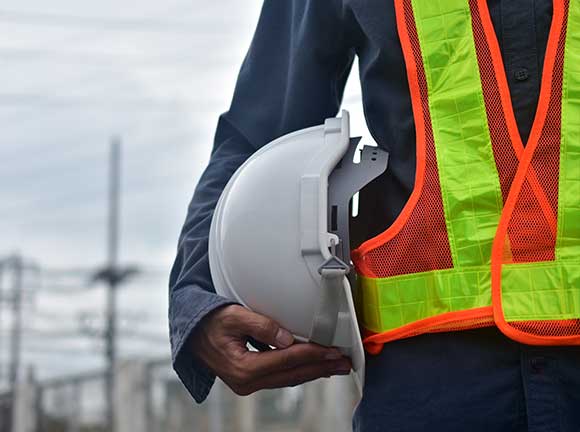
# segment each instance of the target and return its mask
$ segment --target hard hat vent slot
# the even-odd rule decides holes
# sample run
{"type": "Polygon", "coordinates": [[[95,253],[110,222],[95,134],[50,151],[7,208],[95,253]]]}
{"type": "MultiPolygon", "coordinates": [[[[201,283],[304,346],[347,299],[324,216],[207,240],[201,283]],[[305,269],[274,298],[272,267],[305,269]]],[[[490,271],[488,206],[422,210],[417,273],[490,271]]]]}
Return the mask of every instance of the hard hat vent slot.
{"type": "Polygon", "coordinates": [[[356,151],[359,145],[360,138],[352,138],[348,150],[332,172],[329,178],[327,216],[328,214],[328,232],[337,235],[340,241],[336,248],[336,255],[345,262],[350,263],[350,217],[353,210],[354,198],[356,198],[356,213],[358,213],[359,192],[363,187],[382,174],[387,169],[388,153],[378,147],[364,146],[360,152],[356,151]],[[359,160],[356,164],[357,155],[359,160]]]}
{"type": "Polygon", "coordinates": [[[358,192],[352,196],[351,203],[351,218],[355,218],[358,217],[359,211],[359,200],[360,192],[358,192]]]}

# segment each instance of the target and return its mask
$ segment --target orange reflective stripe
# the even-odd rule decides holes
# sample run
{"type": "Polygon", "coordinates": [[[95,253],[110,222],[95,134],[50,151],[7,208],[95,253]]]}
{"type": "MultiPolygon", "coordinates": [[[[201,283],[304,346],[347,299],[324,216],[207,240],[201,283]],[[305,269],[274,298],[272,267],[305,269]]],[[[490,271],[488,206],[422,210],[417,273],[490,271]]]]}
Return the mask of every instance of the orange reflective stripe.
{"type": "Polygon", "coordinates": [[[378,354],[385,343],[426,333],[467,330],[472,329],[486,327],[494,325],[492,306],[463,311],[452,312],[420,320],[387,332],[373,334],[367,331],[364,336],[363,343],[367,351],[372,354],[378,354]]]}
{"type": "MultiPolygon", "coordinates": [[[[422,58],[410,0],[395,0],[395,5],[399,36],[405,58],[417,135],[417,169],[414,189],[402,212],[393,224],[378,236],[365,242],[352,253],[353,260],[359,273],[371,278],[379,276],[367,264],[373,257],[364,255],[388,243],[392,251],[396,246],[391,241],[414,221],[417,222],[417,212],[413,213],[422,199],[432,197],[434,193],[441,197],[441,190],[433,191],[433,171],[438,175],[433,138],[427,139],[431,127],[429,113],[423,111],[429,108],[426,80],[422,58]],[[431,177],[427,187],[425,181],[431,177]]],[[[365,346],[369,352],[377,352],[379,340],[385,342],[421,333],[460,330],[493,325],[492,309],[490,305],[482,308],[477,307],[466,310],[446,312],[402,326],[395,329],[372,335],[365,346]]],[[[433,231],[428,231],[423,239],[428,238],[433,248],[433,231]]],[[[447,267],[431,267],[425,270],[452,269],[452,262],[447,267]]],[[[443,235],[447,236],[446,227],[442,226],[443,235]]],[[[431,221],[427,219],[422,221],[425,226],[431,221]]],[[[406,257],[406,261],[414,261],[406,257]]]]}
{"type": "Polygon", "coordinates": [[[379,235],[364,242],[352,252],[354,258],[359,257],[378,246],[392,239],[402,228],[408,220],[419,199],[423,188],[425,175],[426,157],[425,123],[422,111],[418,74],[409,36],[404,18],[403,7],[403,0],[395,0],[395,9],[399,11],[396,14],[398,32],[404,55],[412,103],[412,107],[415,125],[416,137],[416,167],[415,182],[413,190],[408,200],[400,214],[389,228],[379,235]]]}
{"type": "MultiPolygon", "coordinates": [[[[556,261],[556,240],[558,225],[559,176],[562,132],[562,78],[570,0],[554,0],[553,17],[547,46],[538,106],[529,139],[525,148],[518,130],[500,49],[485,0],[458,0],[434,4],[426,0],[394,0],[398,31],[406,65],[417,137],[416,179],[413,190],[398,219],[382,233],[359,246],[352,254],[354,263],[366,286],[362,300],[366,307],[367,327],[383,333],[365,332],[364,344],[369,353],[378,353],[384,343],[429,332],[454,331],[496,325],[510,338],[529,344],[555,345],[580,344],[580,262],[573,260],[574,274],[569,277],[570,268],[556,261]],[[454,52],[456,65],[466,59],[469,68],[479,67],[486,118],[489,137],[481,148],[487,153],[491,144],[500,180],[504,205],[499,222],[494,220],[488,242],[498,224],[491,251],[481,252],[483,259],[482,271],[487,281],[486,286],[468,283],[437,281],[427,296],[421,294],[422,286],[414,283],[413,277],[423,274],[431,278],[439,271],[461,276],[465,270],[457,264],[451,247],[449,252],[443,249],[444,240],[452,244],[453,234],[439,224],[438,198],[449,206],[446,188],[457,183],[457,179],[444,177],[447,158],[436,159],[442,145],[445,150],[457,142],[453,133],[441,135],[441,131],[454,131],[449,122],[437,122],[438,117],[455,120],[457,107],[462,106],[467,114],[473,104],[451,104],[458,95],[449,80],[436,84],[436,93],[432,93],[430,67],[440,70],[450,58],[448,46],[438,45],[450,27],[472,46],[464,19],[470,21],[476,50],[454,52]],[[450,307],[443,299],[466,297],[465,292],[485,293],[487,298],[477,304],[455,303],[450,307]],[[433,258],[432,251],[453,255],[453,262],[433,258]],[[426,34],[432,35],[434,40],[419,39],[426,34]],[[502,275],[505,288],[502,305],[502,275]],[[448,105],[436,105],[441,99],[448,105]],[[401,311],[398,316],[390,311],[401,311]]],[[[475,162],[480,155],[471,155],[459,146],[451,155],[464,154],[466,164],[475,162]]],[[[476,192],[471,191],[458,199],[454,209],[473,200],[476,192]]],[[[481,231],[479,226],[464,231],[465,240],[472,241],[481,231]]],[[[573,157],[567,159],[572,181],[577,181],[573,157]]],[[[462,142],[482,135],[474,126],[462,142]]],[[[576,6],[576,27],[580,26],[580,7],[576,6]]],[[[445,223],[449,214],[445,206],[445,223]]],[[[577,87],[577,80],[569,80],[577,87]]]]}
{"type": "Polygon", "coordinates": [[[382,277],[440,269],[452,268],[452,261],[448,238],[437,164],[432,121],[430,114],[427,81],[422,56],[410,1],[406,0],[396,4],[399,36],[402,42],[408,74],[416,132],[416,166],[415,185],[410,197],[395,222],[381,234],[365,242],[352,252],[353,261],[358,272],[369,277],[382,277]],[[397,251],[407,250],[429,236],[432,247],[414,255],[414,260],[403,259],[405,255],[397,251]]]}
{"type": "MultiPolygon", "coordinates": [[[[497,81],[500,92],[501,102],[511,141],[517,156],[521,160],[524,150],[523,143],[517,126],[504,66],[503,59],[491,18],[486,0],[477,0],[477,5],[486,37],[487,44],[490,50],[497,81]]],[[[540,95],[537,110],[529,140],[531,143],[533,135],[540,132],[546,116],[549,99],[550,88],[543,82],[551,78],[545,73],[549,70],[544,70],[540,95]]],[[[550,225],[555,237],[557,226],[557,220],[546,197],[545,191],[540,186],[536,175],[533,171],[530,175],[530,182],[544,214],[550,225]]],[[[549,40],[554,44],[554,37],[556,47],[552,46],[553,52],[550,53],[550,42],[545,56],[545,62],[549,62],[548,56],[552,54],[550,73],[553,68],[553,64],[558,41],[557,37],[559,28],[555,25],[557,20],[553,19],[549,40]]],[[[556,15],[557,4],[563,0],[555,0],[554,9],[554,15],[556,15]]],[[[563,10],[562,4],[559,9],[563,10]]]]}
{"type": "MultiPolygon", "coordinates": [[[[566,335],[562,336],[550,335],[540,335],[525,331],[525,327],[519,324],[513,325],[506,320],[502,303],[502,286],[503,250],[504,240],[507,236],[510,223],[521,191],[532,170],[532,161],[537,148],[540,143],[542,131],[546,119],[551,98],[552,84],[557,54],[566,11],[566,4],[564,0],[554,0],[554,8],[552,25],[546,53],[542,84],[537,114],[531,132],[529,143],[524,150],[520,164],[500,220],[497,233],[492,250],[492,299],[494,318],[498,326],[504,334],[517,341],[532,345],[575,345],[580,344],[580,335],[566,335]]],[[[556,325],[562,325],[563,321],[550,321],[556,325]]],[[[576,324],[569,322],[562,327],[567,327],[576,324]]]]}

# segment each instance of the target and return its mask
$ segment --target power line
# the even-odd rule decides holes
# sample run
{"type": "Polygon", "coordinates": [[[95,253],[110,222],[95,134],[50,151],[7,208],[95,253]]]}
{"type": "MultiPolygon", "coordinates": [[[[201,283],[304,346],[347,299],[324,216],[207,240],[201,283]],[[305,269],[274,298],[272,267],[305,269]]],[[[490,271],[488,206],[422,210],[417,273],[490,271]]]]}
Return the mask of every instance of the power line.
{"type": "Polygon", "coordinates": [[[89,355],[93,356],[97,350],[92,348],[65,348],[54,346],[49,347],[47,346],[31,346],[27,344],[23,349],[24,353],[39,355],[46,355],[44,354],[53,355],[73,356],[82,355],[89,355]]]}
{"type": "MultiPolygon", "coordinates": [[[[86,267],[55,268],[52,267],[41,267],[42,277],[57,278],[79,277],[88,280],[93,276],[95,271],[94,268],[86,267]]],[[[169,270],[168,268],[160,267],[152,265],[143,265],[139,264],[139,272],[131,276],[138,278],[145,276],[166,276],[169,270]]],[[[129,267],[136,267],[134,265],[129,267]]]]}
{"type": "Polygon", "coordinates": [[[94,268],[77,267],[63,268],[48,268],[42,267],[41,269],[43,277],[80,277],[87,278],[94,273],[94,268]]]}
{"type": "Polygon", "coordinates": [[[78,329],[65,330],[65,329],[48,330],[44,329],[31,329],[29,328],[24,330],[24,333],[26,333],[27,337],[38,337],[44,339],[83,339],[89,336],[78,331],[78,329]]]}
{"type": "Polygon", "coordinates": [[[4,9],[0,11],[0,21],[22,24],[40,25],[44,26],[73,27],[83,30],[102,30],[121,31],[142,32],[165,33],[181,33],[188,34],[199,33],[199,23],[179,21],[163,21],[147,18],[96,17],[68,14],[40,12],[34,11],[26,11],[8,10],[4,9]]]}
{"type": "Polygon", "coordinates": [[[78,51],[65,51],[46,49],[0,48],[0,56],[3,61],[9,60],[24,61],[44,61],[84,65],[91,64],[91,63],[103,66],[147,66],[164,68],[166,67],[173,68],[176,66],[195,66],[193,62],[196,56],[189,53],[178,53],[174,56],[151,56],[129,53],[84,52],[78,51]]]}
{"type": "Polygon", "coordinates": [[[193,101],[182,99],[140,98],[101,98],[81,96],[77,97],[72,96],[52,95],[28,93],[0,93],[0,106],[9,106],[13,107],[22,106],[27,106],[68,109],[78,109],[79,107],[113,109],[117,109],[122,110],[126,109],[137,110],[182,111],[190,110],[193,105],[193,101]]]}
{"type": "Polygon", "coordinates": [[[71,286],[57,285],[52,285],[50,286],[45,286],[39,287],[36,291],[41,292],[39,291],[48,292],[51,294],[69,295],[72,294],[86,294],[89,288],[85,287],[71,286]]]}

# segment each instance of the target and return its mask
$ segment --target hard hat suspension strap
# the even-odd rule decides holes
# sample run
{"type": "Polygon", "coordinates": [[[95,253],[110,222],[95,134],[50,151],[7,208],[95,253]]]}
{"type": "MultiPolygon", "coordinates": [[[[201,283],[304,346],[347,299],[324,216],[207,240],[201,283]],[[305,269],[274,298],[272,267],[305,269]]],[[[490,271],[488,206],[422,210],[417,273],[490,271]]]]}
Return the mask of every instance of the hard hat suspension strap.
{"type": "Polygon", "coordinates": [[[344,302],[341,297],[344,296],[344,279],[351,267],[335,256],[333,256],[326,260],[318,270],[321,276],[320,296],[315,315],[310,336],[310,340],[321,345],[328,346],[332,345],[335,338],[335,334],[340,310],[341,306],[344,302]]]}

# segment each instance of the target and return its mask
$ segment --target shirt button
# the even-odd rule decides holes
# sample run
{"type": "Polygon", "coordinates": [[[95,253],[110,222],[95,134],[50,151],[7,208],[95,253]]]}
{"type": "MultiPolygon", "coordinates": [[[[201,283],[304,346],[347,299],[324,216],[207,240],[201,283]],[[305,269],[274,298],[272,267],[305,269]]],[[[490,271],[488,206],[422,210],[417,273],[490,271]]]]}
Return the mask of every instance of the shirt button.
{"type": "Polygon", "coordinates": [[[521,82],[527,80],[529,77],[529,72],[527,68],[519,68],[521,69],[517,69],[514,73],[514,76],[516,80],[521,82]]]}

